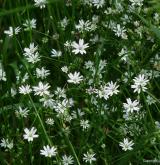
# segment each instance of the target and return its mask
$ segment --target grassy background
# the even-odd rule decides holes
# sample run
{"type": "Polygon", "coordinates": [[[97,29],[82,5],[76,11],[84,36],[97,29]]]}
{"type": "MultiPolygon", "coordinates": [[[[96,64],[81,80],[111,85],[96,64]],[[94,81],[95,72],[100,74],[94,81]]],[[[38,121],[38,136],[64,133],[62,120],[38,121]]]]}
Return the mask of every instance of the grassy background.
{"type": "MultiPolygon", "coordinates": [[[[148,34],[152,36],[156,35],[150,31],[153,31],[149,25],[149,31],[145,25],[145,30],[141,39],[135,34],[132,26],[132,22],[127,25],[129,30],[129,40],[121,40],[114,36],[113,32],[109,29],[105,29],[103,26],[99,26],[97,30],[91,34],[72,33],[75,29],[74,25],[82,18],[86,20],[92,18],[93,14],[100,15],[100,21],[118,20],[115,16],[106,17],[100,10],[93,10],[92,8],[82,7],[79,1],[72,0],[72,6],[67,8],[64,0],[59,1],[55,0],[49,1],[45,9],[41,9],[34,7],[33,2],[28,0],[18,0],[14,1],[8,0],[0,1],[0,40],[2,40],[0,44],[1,51],[0,54],[3,66],[6,73],[7,81],[0,84],[0,105],[1,137],[8,137],[14,140],[14,149],[9,152],[0,151],[0,160],[2,165],[9,164],[13,165],[22,164],[58,164],[62,154],[69,153],[73,155],[76,163],[83,164],[82,157],[83,153],[87,150],[91,148],[95,151],[97,158],[96,164],[113,164],[122,165],[131,163],[136,164],[142,164],[143,159],[152,159],[159,157],[159,133],[155,129],[154,121],[159,119],[159,84],[160,80],[155,78],[150,81],[150,90],[153,95],[157,99],[157,103],[151,107],[146,104],[146,94],[141,94],[140,99],[143,106],[143,110],[146,110],[145,117],[143,120],[130,122],[125,124],[131,124],[136,123],[142,130],[142,134],[133,129],[134,134],[133,139],[135,142],[134,150],[129,152],[122,152],[118,144],[123,137],[120,127],[125,125],[122,115],[122,104],[127,97],[131,97],[136,98],[129,87],[132,82],[133,77],[130,77],[128,84],[123,83],[121,79],[125,71],[132,72],[136,76],[143,68],[148,69],[152,68],[150,61],[159,51],[159,43],[157,39],[153,43],[145,39],[148,34]],[[75,109],[81,107],[86,114],[85,118],[90,120],[91,126],[87,133],[80,130],[79,124],[80,118],[69,124],[57,118],[55,112],[48,109],[43,108],[39,102],[39,98],[33,96],[29,97],[18,94],[13,97],[11,94],[11,87],[18,89],[22,81],[17,82],[16,76],[20,70],[20,76],[24,76],[26,72],[29,74],[29,83],[34,86],[38,81],[34,73],[36,67],[44,66],[50,70],[51,74],[47,80],[52,86],[52,92],[57,86],[66,87],[68,96],[73,97],[77,103],[75,109]],[[85,89],[88,84],[82,84],[79,88],[66,84],[67,77],[61,71],[61,67],[65,65],[69,66],[70,70],[77,70],[86,75],[86,71],[83,68],[84,62],[88,60],[93,60],[98,67],[100,59],[105,59],[108,63],[103,79],[106,82],[119,79],[121,87],[120,95],[116,96],[108,101],[109,109],[115,108],[119,109],[115,112],[105,112],[104,116],[99,112],[104,110],[102,104],[104,103],[98,99],[99,110],[91,104],[91,97],[85,94],[85,89]],[[90,46],[87,56],[73,56],[72,52],[67,52],[64,48],[64,42],[68,40],[74,41],[83,36],[86,42],[89,42],[89,38],[96,34],[103,36],[103,40],[90,46]],[[23,56],[23,49],[32,42],[39,46],[39,50],[41,57],[41,62],[33,66],[27,63],[23,56]],[[4,32],[10,26],[15,27],[22,26],[25,20],[34,17],[37,21],[37,30],[23,31],[18,35],[9,38],[4,32]],[[27,143],[22,139],[23,133],[23,128],[32,126],[36,126],[41,138],[36,139],[34,144],[27,143]],[[58,157],[54,160],[50,159],[46,159],[40,156],[39,151],[46,144],[53,144],[58,146],[58,157]],[[124,45],[136,51],[135,55],[131,57],[132,61],[131,65],[127,66],[120,63],[120,58],[117,54],[124,45]],[[25,120],[15,118],[15,110],[20,104],[30,109],[30,117],[25,120]],[[66,16],[69,18],[70,22],[65,31],[60,28],[58,22],[66,16]],[[50,57],[50,52],[52,48],[63,51],[63,56],[57,59],[50,57]],[[48,127],[44,122],[46,117],[52,117],[55,121],[54,127],[48,127]],[[63,130],[70,125],[70,135],[68,136],[63,130]],[[59,39],[54,39],[53,34],[59,34],[59,39]],[[156,137],[156,141],[153,145],[151,142],[156,137]],[[49,41],[45,43],[42,42],[44,38],[49,41]],[[100,146],[103,144],[107,145],[104,149],[100,146]]],[[[147,21],[149,21],[151,13],[146,16],[147,21]]],[[[140,19],[134,14],[135,20],[140,19]]],[[[94,83],[99,86],[99,81],[94,83]]]]}

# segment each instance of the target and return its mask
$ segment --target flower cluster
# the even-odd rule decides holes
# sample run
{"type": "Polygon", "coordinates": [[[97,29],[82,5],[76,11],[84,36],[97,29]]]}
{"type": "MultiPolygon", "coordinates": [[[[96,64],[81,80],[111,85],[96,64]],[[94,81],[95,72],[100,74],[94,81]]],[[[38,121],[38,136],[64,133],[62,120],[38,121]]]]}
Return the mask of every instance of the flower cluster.
{"type": "Polygon", "coordinates": [[[159,43],[156,37],[159,39],[159,35],[160,15],[158,9],[151,10],[151,4],[146,0],[66,0],[60,1],[42,0],[4,2],[2,3],[3,9],[0,13],[1,20],[0,41],[1,52],[0,61],[0,90],[1,140],[0,144],[2,157],[2,164],[59,164],[63,165],[82,164],[142,164],[142,160],[146,158],[153,159],[159,159],[160,122],[159,117],[160,100],[159,95],[160,62],[159,43]]]}

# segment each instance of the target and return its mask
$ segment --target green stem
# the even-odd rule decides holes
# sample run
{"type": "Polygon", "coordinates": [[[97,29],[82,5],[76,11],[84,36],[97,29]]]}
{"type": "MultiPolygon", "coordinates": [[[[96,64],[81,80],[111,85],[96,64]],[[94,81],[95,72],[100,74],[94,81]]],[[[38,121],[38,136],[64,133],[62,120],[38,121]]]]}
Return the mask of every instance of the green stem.
{"type": "MultiPolygon", "coordinates": [[[[57,124],[59,128],[63,133],[68,144],[70,148],[71,149],[74,156],[76,160],[78,165],[81,165],[78,158],[74,148],[68,137],[68,136],[64,131],[59,123],[57,121],[57,124]]],[[[63,125],[63,122],[60,123],[63,125]]]]}
{"type": "MultiPolygon", "coordinates": [[[[35,105],[34,104],[34,103],[30,95],[29,96],[30,100],[34,108],[34,109],[39,121],[44,133],[47,140],[50,146],[53,146],[52,142],[49,137],[46,130],[42,120],[35,105]]],[[[59,162],[60,159],[59,156],[60,155],[56,156],[56,160],[59,165],[60,160],[59,162]]]]}
{"type": "Polygon", "coordinates": [[[146,92],[146,93],[156,100],[159,104],[160,103],[160,99],[159,101],[154,95],[149,92],[146,92]]]}
{"type": "Polygon", "coordinates": [[[33,164],[32,157],[32,143],[29,143],[29,148],[30,160],[31,165],[33,164]]]}
{"type": "MultiPolygon", "coordinates": [[[[42,120],[35,105],[34,104],[34,103],[30,95],[28,95],[31,102],[34,108],[34,109],[39,121],[44,133],[47,140],[50,146],[53,146],[52,142],[49,137],[46,130],[42,120]]],[[[58,154],[56,157],[57,164],[59,164],[60,160],[59,162],[60,158],[58,154]]]]}
{"type": "Polygon", "coordinates": [[[44,126],[43,121],[42,121],[40,116],[37,110],[37,108],[36,108],[30,95],[29,96],[30,100],[34,108],[36,114],[39,120],[41,126],[46,137],[49,144],[50,145],[52,146],[52,143],[47,134],[47,132],[44,126]]]}
{"type": "Polygon", "coordinates": [[[152,123],[154,126],[154,122],[149,108],[148,104],[147,104],[145,96],[143,92],[142,91],[143,98],[148,112],[152,123]]]}
{"type": "Polygon", "coordinates": [[[80,165],[80,163],[74,148],[67,135],[64,133],[66,139],[71,149],[76,160],[78,165],[80,165]]]}

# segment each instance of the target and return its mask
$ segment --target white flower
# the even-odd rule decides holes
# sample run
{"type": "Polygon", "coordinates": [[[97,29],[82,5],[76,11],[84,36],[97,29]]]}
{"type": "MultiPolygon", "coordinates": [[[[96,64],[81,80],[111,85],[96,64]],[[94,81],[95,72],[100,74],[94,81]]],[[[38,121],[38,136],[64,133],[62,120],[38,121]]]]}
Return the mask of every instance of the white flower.
{"type": "Polygon", "coordinates": [[[99,65],[99,70],[102,71],[106,65],[107,64],[106,60],[100,60],[99,65]]]}
{"type": "Polygon", "coordinates": [[[68,165],[73,164],[74,160],[73,162],[73,157],[72,156],[68,156],[64,155],[63,157],[62,155],[62,164],[64,165],[68,165]]]}
{"type": "Polygon", "coordinates": [[[96,158],[94,157],[95,155],[96,154],[87,152],[86,154],[82,154],[84,155],[83,160],[84,161],[87,163],[88,161],[90,164],[94,161],[96,161],[96,158]]]}
{"type": "Polygon", "coordinates": [[[42,102],[44,107],[48,108],[48,107],[52,109],[53,109],[53,108],[55,104],[55,99],[54,101],[53,96],[55,95],[51,94],[50,95],[46,95],[42,97],[39,101],[42,102]]]}
{"type": "Polygon", "coordinates": [[[36,53],[38,49],[38,46],[34,46],[34,43],[30,43],[29,48],[24,48],[24,53],[25,51],[24,55],[26,56],[29,56],[36,53]]]}
{"type": "Polygon", "coordinates": [[[160,122],[159,121],[155,121],[155,127],[158,129],[160,129],[160,122]]]}
{"type": "MultiPolygon", "coordinates": [[[[25,81],[29,79],[29,75],[30,74],[26,73],[25,74],[22,78],[22,83],[23,83],[27,82],[25,81]]],[[[21,73],[21,72],[20,71],[20,73],[21,73]]]]}
{"type": "Polygon", "coordinates": [[[106,94],[107,92],[109,96],[112,96],[114,94],[118,94],[119,92],[119,90],[117,88],[120,86],[115,83],[117,82],[113,83],[112,81],[108,83],[106,87],[106,92],[107,90],[106,94]]]}
{"type": "Polygon", "coordinates": [[[16,89],[12,87],[11,90],[11,96],[13,97],[17,94],[17,90],[16,89]]]}
{"type": "Polygon", "coordinates": [[[68,6],[72,6],[72,0],[66,0],[66,4],[67,8],[68,6]]]}
{"type": "Polygon", "coordinates": [[[88,120],[81,120],[80,123],[80,125],[83,129],[84,130],[88,129],[90,127],[89,122],[88,120]]]}
{"type": "Polygon", "coordinates": [[[47,123],[45,124],[52,125],[54,124],[54,120],[52,118],[48,118],[45,122],[47,123]]]}
{"type": "Polygon", "coordinates": [[[72,107],[68,105],[68,101],[65,99],[61,102],[57,102],[54,106],[55,111],[59,114],[57,115],[60,115],[65,114],[65,113],[67,109],[67,108],[72,107]]]}
{"type": "Polygon", "coordinates": [[[88,20],[85,22],[82,18],[80,21],[79,19],[79,24],[75,25],[75,28],[79,31],[81,32],[86,31],[90,31],[91,29],[91,25],[92,25],[90,21],[88,20]]]}
{"type": "Polygon", "coordinates": [[[132,147],[134,144],[132,140],[130,141],[126,138],[124,138],[123,142],[120,142],[119,144],[122,148],[122,150],[127,151],[128,150],[132,150],[133,148],[132,147]]]}
{"type": "Polygon", "coordinates": [[[156,103],[156,100],[152,97],[148,95],[146,99],[146,103],[147,101],[148,105],[152,105],[152,104],[156,103]]]}
{"type": "Polygon", "coordinates": [[[85,113],[80,110],[82,109],[78,109],[76,113],[76,111],[73,111],[71,114],[73,119],[76,119],[80,117],[81,118],[85,113]]]}
{"type": "Polygon", "coordinates": [[[93,5],[98,9],[103,7],[105,3],[105,0],[92,0],[93,5]]]}
{"type": "Polygon", "coordinates": [[[27,94],[31,93],[32,91],[31,87],[29,86],[31,85],[23,85],[19,87],[19,93],[24,94],[24,95],[27,94]]]}
{"type": "Polygon", "coordinates": [[[129,59],[129,53],[130,53],[127,49],[126,47],[122,48],[121,51],[117,54],[122,58],[120,59],[126,63],[130,62],[129,59]]]}
{"type": "Polygon", "coordinates": [[[121,37],[124,39],[127,39],[126,31],[125,27],[121,27],[121,26],[122,25],[118,24],[113,28],[113,32],[114,31],[116,36],[121,37]]]}
{"type": "Polygon", "coordinates": [[[85,68],[88,69],[93,70],[94,63],[92,61],[88,61],[86,62],[85,63],[85,68]]]}
{"type": "Polygon", "coordinates": [[[92,92],[94,93],[95,92],[99,98],[103,98],[107,100],[109,97],[109,96],[106,90],[106,86],[100,86],[100,89],[96,89],[92,92]]]}
{"type": "Polygon", "coordinates": [[[35,44],[34,43],[30,43],[29,48],[24,48],[24,56],[26,56],[27,61],[34,64],[35,63],[39,61],[40,61],[39,54],[37,51],[38,47],[33,45],[35,44]]]}
{"type": "Polygon", "coordinates": [[[66,93],[65,89],[58,87],[57,87],[55,91],[55,95],[59,98],[66,98],[66,93]]]}
{"type": "Polygon", "coordinates": [[[61,68],[62,72],[67,73],[68,71],[68,67],[66,66],[64,66],[61,68]]]}
{"type": "Polygon", "coordinates": [[[160,18],[160,15],[158,13],[154,13],[154,17],[153,15],[154,20],[158,23],[160,18]]]}
{"type": "Polygon", "coordinates": [[[51,53],[51,57],[58,57],[62,56],[62,52],[61,51],[57,51],[54,49],[52,49],[51,53]]]}
{"type": "Polygon", "coordinates": [[[38,62],[39,60],[40,62],[39,53],[37,51],[36,53],[31,55],[25,58],[27,59],[29,63],[33,63],[33,64],[38,62]]]}
{"type": "MultiPolygon", "coordinates": [[[[4,81],[8,80],[6,78],[6,74],[4,70],[2,69],[4,68],[0,68],[0,80],[4,81]]],[[[0,67],[1,67],[1,66],[0,65],[0,67]]]]}
{"type": "Polygon", "coordinates": [[[49,74],[50,76],[50,74],[49,70],[46,70],[43,66],[42,68],[38,69],[40,68],[36,68],[36,74],[37,78],[45,79],[49,74]]]}
{"type": "Polygon", "coordinates": [[[127,101],[127,103],[123,103],[123,106],[127,113],[131,112],[132,114],[135,110],[136,111],[138,112],[140,108],[139,106],[139,102],[136,100],[132,102],[130,98],[128,98],[127,101]]]}
{"type": "Polygon", "coordinates": [[[115,83],[117,82],[113,83],[112,81],[110,82],[107,83],[107,84],[103,86],[101,84],[100,89],[98,89],[94,90],[94,93],[98,93],[97,94],[99,98],[104,98],[106,100],[111,96],[114,94],[118,94],[119,92],[118,87],[120,86],[115,83]]]}
{"type": "Polygon", "coordinates": [[[73,119],[71,115],[70,115],[66,112],[65,114],[64,112],[63,118],[64,116],[64,121],[69,122],[73,119]]]}
{"type": "Polygon", "coordinates": [[[4,33],[8,35],[10,37],[11,37],[15,34],[16,35],[20,32],[21,28],[20,27],[16,27],[15,30],[13,27],[9,27],[9,30],[5,30],[4,33]]]}
{"type": "Polygon", "coordinates": [[[25,25],[25,29],[23,30],[28,31],[32,29],[35,29],[36,27],[36,19],[31,19],[33,20],[28,19],[28,21],[27,19],[23,25],[24,27],[25,25]]]}
{"type": "Polygon", "coordinates": [[[27,108],[21,109],[23,108],[19,106],[19,109],[15,111],[16,116],[18,117],[22,117],[26,118],[28,115],[29,110],[27,108]]]}
{"type": "Polygon", "coordinates": [[[81,40],[80,38],[79,43],[73,42],[72,45],[73,49],[72,52],[76,54],[80,53],[81,54],[86,54],[86,53],[85,49],[89,47],[88,44],[89,43],[84,44],[84,40],[82,38],[81,40]]]}
{"type": "Polygon", "coordinates": [[[40,7],[40,9],[45,8],[46,3],[47,5],[47,0],[34,0],[35,4],[33,4],[37,7],[40,7]]]}
{"type": "Polygon", "coordinates": [[[47,146],[43,146],[43,150],[40,150],[40,154],[46,156],[44,157],[49,157],[56,156],[57,152],[57,148],[53,146],[51,148],[48,144],[47,146]]]}
{"type": "Polygon", "coordinates": [[[33,89],[33,90],[35,93],[35,95],[43,96],[44,95],[48,95],[51,93],[47,90],[51,87],[50,86],[48,83],[44,84],[41,82],[39,82],[38,86],[34,86],[33,89]]]}
{"type": "Polygon", "coordinates": [[[103,149],[107,146],[103,143],[101,146],[103,149]]]}
{"type": "Polygon", "coordinates": [[[87,5],[91,7],[92,5],[92,0],[81,0],[83,5],[86,6],[87,5]]]}
{"type": "Polygon", "coordinates": [[[132,4],[132,6],[142,6],[143,4],[143,0],[129,0],[132,4]]]}
{"type": "Polygon", "coordinates": [[[141,74],[139,75],[133,79],[134,83],[134,85],[130,85],[132,86],[130,87],[134,89],[134,92],[136,92],[140,93],[141,91],[145,92],[147,88],[146,86],[149,81],[145,76],[144,74],[141,74]]]}
{"type": "Polygon", "coordinates": [[[13,141],[9,141],[8,139],[3,139],[5,138],[1,139],[1,141],[0,146],[6,149],[12,149],[13,147],[13,141]]]}
{"type": "Polygon", "coordinates": [[[105,87],[104,94],[104,98],[107,100],[108,97],[113,95],[114,94],[118,94],[119,92],[118,87],[120,86],[116,84],[118,83],[115,82],[114,84],[112,81],[108,83],[107,84],[105,87]]]}
{"type": "Polygon", "coordinates": [[[36,128],[32,127],[31,129],[25,128],[24,130],[25,134],[23,135],[24,139],[28,140],[28,142],[33,141],[33,139],[38,137],[40,135],[35,134],[37,130],[36,128]]]}
{"type": "Polygon", "coordinates": [[[72,46],[72,42],[67,40],[64,44],[64,46],[68,49],[70,49],[72,46]]]}
{"type": "Polygon", "coordinates": [[[63,20],[60,21],[60,25],[62,29],[65,29],[69,22],[69,21],[66,16],[65,18],[64,16],[63,20]]]}
{"type": "Polygon", "coordinates": [[[80,75],[80,72],[74,72],[73,74],[71,73],[68,74],[69,80],[66,80],[70,83],[78,84],[83,80],[83,76],[80,75]]]}
{"type": "Polygon", "coordinates": [[[57,115],[61,115],[65,114],[66,111],[67,113],[67,105],[64,99],[62,102],[57,102],[54,107],[55,111],[59,114],[57,115]]]}

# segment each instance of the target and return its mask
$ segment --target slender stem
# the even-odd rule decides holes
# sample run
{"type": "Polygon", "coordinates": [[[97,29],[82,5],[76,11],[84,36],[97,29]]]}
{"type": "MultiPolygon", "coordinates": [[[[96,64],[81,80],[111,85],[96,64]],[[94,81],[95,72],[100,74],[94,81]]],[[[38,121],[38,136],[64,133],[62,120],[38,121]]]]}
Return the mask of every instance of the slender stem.
{"type": "Polygon", "coordinates": [[[147,94],[151,96],[153,98],[159,103],[160,103],[160,100],[155,97],[154,95],[147,91],[147,94]]]}
{"type": "Polygon", "coordinates": [[[32,158],[32,143],[29,143],[29,148],[30,160],[31,165],[33,164],[32,161],[33,163],[32,158]]]}
{"type": "Polygon", "coordinates": [[[146,107],[150,117],[152,123],[154,126],[154,122],[151,114],[150,109],[146,101],[146,99],[144,93],[142,91],[142,93],[146,107]]]}
{"type": "Polygon", "coordinates": [[[35,110],[35,112],[39,120],[40,124],[47,139],[48,143],[52,146],[52,143],[47,134],[47,132],[44,126],[43,121],[42,121],[40,116],[37,110],[37,108],[36,108],[30,95],[29,96],[30,100],[35,110]]]}
{"type": "MultiPolygon", "coordinates": [[[[76,160],[78,165],[81,165],[78,158],[74,148],[68,137],[68,136],[64,131],[59,123],[57,121],[57,124],[59,128],[63,133],[66,140],[70,148],[71,149],[74,156],[76,160]]],[[[63,125],[63,122],[60,123],[63,125]]]]}
{"type": "Polygon", "coordinates": [[[80,165],[80,163],[74,148],[67,135],[64,133],[65,135],[65,137],[71,149],[76,160],[78,165],[80,165]]]}
{"type": "MultiPolygon", "coordinates": [[[[42,128],[46,138],[50,146],[53,146],[52,142],[49,137],[46,130],[42,120],[41,119],[41,118],[37,110],[36,106],[35,106],[33,101],[30,95],[29,96],[30,100],[34,108],[36,114],[39,120],[40,124],[42,128]]],[[[60,159],[59,156],[60,155],[56,156],[56,160],[59,165],[60,160],[59,162],[60,159]]]]}

